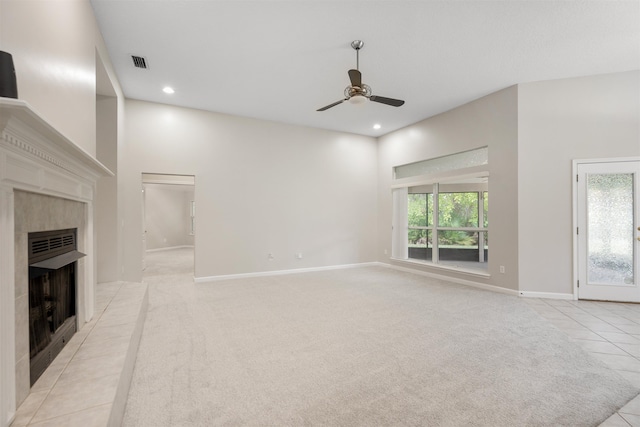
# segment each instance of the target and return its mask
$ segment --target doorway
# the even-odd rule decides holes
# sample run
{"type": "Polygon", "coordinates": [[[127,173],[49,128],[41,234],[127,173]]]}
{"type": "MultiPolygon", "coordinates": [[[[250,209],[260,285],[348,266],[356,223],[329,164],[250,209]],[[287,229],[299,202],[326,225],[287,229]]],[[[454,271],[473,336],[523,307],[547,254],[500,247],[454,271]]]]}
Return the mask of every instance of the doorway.
{"type": "Polygon", "coordinates": [[[142,216],[143,222],[142,245],[142,265],[144,277],[166,274],[194,274],[195,228],[195,177],[191,175],[182,175],[151,173],[142,173],[142,216]]]}
{"type": "Polygon", "coordinates": [[[577,294],[579,299],[636,302],[640,302],[640,209],[638,205],[640,190],[640,159],[622,160],[574,161],[575,183],[575,247],[574,270],[577,274],[577,294]]]}

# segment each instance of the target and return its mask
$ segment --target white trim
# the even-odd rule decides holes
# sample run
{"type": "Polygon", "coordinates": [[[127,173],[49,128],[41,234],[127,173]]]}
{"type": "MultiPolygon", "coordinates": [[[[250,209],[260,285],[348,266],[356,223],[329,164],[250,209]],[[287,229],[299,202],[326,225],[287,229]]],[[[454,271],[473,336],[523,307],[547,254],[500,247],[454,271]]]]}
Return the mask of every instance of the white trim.
{"type": "MultiPolygon", "coordinates": [[[[424,229],[428,230],[449,231],[456,231],[479,232],[489,232],[488,227],[442,227],[433,225],[435,226],[409,226],[408,229],[424,229]]],[[[434,205],[437,203],[434,199],[434,205]]],[[[447,245],[442,246],[447,248],[447,245]]]]}
{"type": "Polygon", "coordinates": [[[391,186],[392,189],[399,188],[404,188],[441,183],[445,184],[448,182],[464,179],[483,177],[489,177],[488,164],[486,164],[467,168],[451,170],[450,171],[440,172],[393,180],[391,186]]]}
{"type": "Polygon", "coordinates": [[[578,225],[578,184],[577,180],[578,170],[578,165],[582,164],[583,160],[572,160],[572,173],[571,177],[572,185],[572,227],[571,231],[572,235],[572,260],[573,264],[572,269],[573,299],[577,300],[579,296],[578,286],[577,282],[579,277],[578,266],[578,236],[576,232],[578,225]]]}
{"type": "Polygon", "coordinates": [[[182,186],[195,186],[195,175],[176,174],[154,173],[142,172],[142,184],[162,184],[182,186]]]}
{"type": "Polygon", "coordinates": [[[194,245],[178,245],[180,246],[167,247],[163,248],[149,249],[146,250],[147,253],[154,252],[166,251],[169,250],[187,248],[194,248],[194,245]]]}
{"type": "Polygon", "coordinates": [[[396,262],[401,262],[411,264],[418,266],[437,269],[444,270],[450,272],[460,273],[483,278],[489,278],[491,277],[490,273],[482,271],[465,268],[449,266],[447,265],[413,259],[404,259],[391,257],[390,260],[396,262]]]}
{"type": "MultiPolygon", "coordinates": [[[[636,156],[628,157],[584,159],[576,159],[572,160],[572,173],[571,177],[572,185],[572,248],[573,252],[572,257],[573,263],[572,270],[573,294],[571,299],[578,300],[579,296],[578,282],[579,278],[579,237],[576,231],[579,226],[578,219],[578,198],[579,184],[576,178],[578,174],[578,169],[579,165],[587,164],[602,163],[636,162],[640,161],[640,157],[636,156]]],[[[562,295],[571,295],[569,294],[559,294],[562,295]]]]}
{"type": "Polygon", "coordinates": [[[59,171],[66,175],[70,173],[78,177],[83,177],[88,174],[96,180],[101,176],[115,176],[110,170],[83,149],[60,133],[26,102],[21,100],[6,98],[0,98],[0,111],[5,122],[1,123],[6,149],[16,152],[24,152],[26,156],[48,164],[50,171],[59,171]]]}
{"type": "Polygon", "coordinates": [[[16,410],[16,370],[15,355],[16,351],[15,328],[15,275],[14,244],[15,240],[14,211],[14,194],[12,189],[0,185],[0,232],[3,237],[0,241],[0,426],[9,426],[14,419],[16,410]]]}
{"type": "Polygon", "coordinates": [[[519,294],[520,297],[531,298],[558,299],[556,300],[574,300],[578,299],[573,294],[569,293],[554,293],[542,292],[524,291],[520,291],[519,294]]]}
{"type": "Polygon", "coordinates": [[[574,165],[579,164],[602,163],[612,163],[627,162],[631,162],[640,161],[640,156],[632,156],[630,157],[604,158],[586,159],[575,159],[572,161],[574,165]]]}
{"type": "Polygon", "coordinates": [[[392,236],[391,257],[408,258],[408,207],[407,188],[392,189],[392,205],[393,203],[391,230],[392,236]]]}
{"type": "Polygon", "coordinates": [[[94,226],[94,208],[93,201],[89,201],[84,204],[84,243],[87,254],[92,255],[84,258],[81,262],[84,264],[84,279],[82,283],[78,283],[79,287],[76,289],[77,293],[77,298],[83,296],[84,300],[84,304],[79,304],[76,308],[78,325],[78,329],[82,328],[86,322],[92,319],[94,313],[96,301],[95,286],[97,283],[97,263],[95,254],[97,254],[97,241],[94,226]]]}
{"type": "Polygon", "coordinates": [[[198,277],[193,278],[195,283],[204,283],[224,280],[263,277],[285,275],[302,273],[324,271],[345,269],[354,268],[378,266],[384,266],[384,264],[379,262],[366,262],[362,263],[337,265],[320,267],[305,268],[285,270],[268,271],[225,275],[198,277]]]}
{"type": "Polygon", "coordinates": [[[428,277],[447,281],[484,290],[516,296],[520,295],[518,291],[472,281],[437,274],[381,262],[366,262],[364,263],[339,265],[320,267],[273,271],[249,273],[201,277],[194,278],[194,283],[205,283],[226,280],[249,278],[274,276],[323,271],[335,270],[366,267],[383,267],[428,277]]]}
{"type": "Polygon", "coordinates": [[[419,275],[451,282],[463,285],[481,289],[510,295],[514,296],[518,296],[519,292],[516,290],[508,289],[492,285],[485,284],[469,280],[462,279],[414,269],[391,264],[383,264],[384,266],[401,271],[419,275]]]}

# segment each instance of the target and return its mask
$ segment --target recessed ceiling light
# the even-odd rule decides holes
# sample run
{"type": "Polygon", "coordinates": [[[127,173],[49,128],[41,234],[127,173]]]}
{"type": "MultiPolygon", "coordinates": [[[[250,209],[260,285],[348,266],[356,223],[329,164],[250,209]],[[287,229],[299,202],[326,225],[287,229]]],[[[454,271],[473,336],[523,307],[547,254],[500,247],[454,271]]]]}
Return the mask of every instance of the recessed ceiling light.
{"type": "Polygon", "coordinates": [[[373,129],[377,130],[381,128],[381,125],[379,124],[374,124],[373,127],[373,129]]]}
{"type": "Polygon", "coordinates": [[[162,89],[163,91],[164,92],[168,94],[173,94],[175,92],[173,88],[167,86],[162,89]]]}

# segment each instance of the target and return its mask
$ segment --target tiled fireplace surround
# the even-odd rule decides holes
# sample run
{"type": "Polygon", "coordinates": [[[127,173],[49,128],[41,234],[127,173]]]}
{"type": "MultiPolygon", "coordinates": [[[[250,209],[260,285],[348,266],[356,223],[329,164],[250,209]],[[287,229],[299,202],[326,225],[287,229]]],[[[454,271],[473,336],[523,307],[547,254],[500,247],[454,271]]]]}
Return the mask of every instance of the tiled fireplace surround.
{"type": "Polygon", "coordinates": [[[94,314],[96,276],[94,255],[95,251],[93,220],[93,209],[96,184],[99,177],[113,175],[109,170],[58,132],[25,102],[6,98],[0,98],[0,391],[0,426],[8,425],[16,411],[16,407],[28,396],[30,387],[29,371],[28,281],[27,232],[72,228],[78,228],[78,250],[88,255],[78,261],[77,280],[77,324],[83,326],[94,314]]]}
{"type": "MultiPolygon", "coordinates": [[[[28,233],[35,231],[41,231],[77,228],[78,251],[85,253],[85,204],[60,198],[19,191],[15,191],[14,196],[15,250],[14,248],[15,266],[15,313],[16,323],[15,330],[16,352],[16,400],[19,404],[28,396],[30,388],[30,360],[28,311],[29,299],[28,290],[29,286],[28,251],[28,233]]],[[[78,300],[82,302],[85,298],[84,268],[86,263],[81,258],[77,263],[77,279],[78,300]]],[[[78,312],[78,325],[84,325],[86,317],[81,303],[78,312]]]]}

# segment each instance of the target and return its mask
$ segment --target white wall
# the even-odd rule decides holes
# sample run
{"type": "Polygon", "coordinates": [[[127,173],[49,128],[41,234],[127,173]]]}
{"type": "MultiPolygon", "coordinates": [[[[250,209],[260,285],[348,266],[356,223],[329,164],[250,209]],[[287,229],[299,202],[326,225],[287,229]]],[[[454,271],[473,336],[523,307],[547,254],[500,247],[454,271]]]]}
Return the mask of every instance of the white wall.
{"type": "Polygon", "coordinates": [[[182,246],[193,246],[194,239],[190,232],[190,201],[195,199],[193,186],[158,184],[148,184],[144,183],[144,190],[146,243],[146,249],[150,250],[182,246]]]}
{"type": "MultiPolygon", "coordinates": [[[[98,181],[95,208],[95,227],[97,235],[97,282],[108,282],[117,281],[119,277],[118,265],[117,212],[117,176],[112,177],[103,177],[98,181]]],[[[117,98],[99,95],[96,100],[96,121],[97,159],[112,171],[117,172],[117,130],[118,116],[117,107],[118,103],[117,98]]]]}
{"type": "Polygon", "coordinates": [[[518,154],[517,145],[517,89],[515,86],[497,92],[379,138],[378,169],[378,260],[407,267],[514,290],[518,289],[518,251],[517,158],[518,154]],[[392,203],[391,192],[392,168],[395,166],[483,147],[489,146],[489,191],[490,195],[489,212],[489,267],[490,279],[449,272],[444,270],[390,261],[391,245],[391,225],[392,203]],[[505,266],[505,274],[499,273],[499,265],[505,266]]]}
{"type": "Polygon", "coordinates": [[[12,54],[17,75],[18,97],[28,102],[59,131],[79,146],[92,155],[96,154],[95,131],[95,96],[96,92],[95,75],[96,23],[89,0],[68,1],[24,0],[1,0],[0,5],[0,49],[12,54]]]}
{"type": "Polygon", "coordinates": [[[140,101],[128,100],[126,104],[126,147],[122,157],[122,210],[125,223],[125,279],[138,281],[141,276],[142,219],[141,176],[142,172],[189,175],[195,175],[197,212],[195,276],[200,277],[336,265],[375,261],[377,239],[376,142],[374,138],[269,122],[140,101]],[[294,259],[297,252],[304,254],[301,260],[294,259]],[[274,260],[268,261],[268,252],[274,254],[274,260]]]}
{"type": "Polygon", "coordinates": [[[122,202],[121,190],[122,182],[119,172],[119,165],[123,154],[125,113],[124,104],[124,96],[108,54],[106,46],[97,24],[94,28],[95,48],[96,76],[96,154],[99,161],[106,160],[111,171],[116,175],[112,178],[104,177],[98,183],[98,192],[96,200],[96,209],[109,205],[109,217],[97,218],[95,230],[97,234],[95,241],[102,249],[97,270],[98,282],[120,280],[123,272],[123,232],[121,211],[118,207],[122,202]],[[100,190],[107,193],[106,197],[101,196],[100,190]],[[107,96],[108,100],[100,96],[107,96]],[[101,219],[108,220],[102,223],[101,219]]]}
{"type": "Polygon", "coordinates": [[[390,249],[390,184],[392,166],[486,145],[490,146],[492,224],[500,223],[505,231],[491,229],[491,283],[508,288],[532,291],[569,293],[571,289],[571,159],[579,158],[634,156],[640,155],[638,72],[523,84],[491,95],[380,138],[378,159],[375,152],[375,139],[131,101],[127,103],[127,121],[131,121],[124,144],[125,104],[89,1],[0,0],[0,48],[13,55],[17,71],[19,98],[27,101],[66,136],[92,155],[96,155],[96,50],[101,57],[117,96],[117,163],[123,165],[123,174],[118,173],[117,219],[110,244],[118,248],[117,271],[125,264],[128,279],[140,279],[141,229],[140,173],[144,171],[195,174],[204,179],[199,214],[197,243],[203,250],[196,261],[198,276],[314,266],[387,259],[382,252],[390,249]],[[496,265],[505,265],[508,273],[499,276],[494,270],[496,265]],[[294,252],[303,252],[303,260],[292,259],[294,252]],[[275,261],[266,261],[267,252],[275,253],[275,261]],[[494,216],[499,206],[505,213],[502,218],[494,216]]]}
{"type": "Polygon", "coordinates": [[[640,156],[640,71],[522,84],[518,86],[518,130],[519,148],[518,169],[520,289],[526,291],[565,293],[573,293],[572,260],[572,239],[573,235],[572,216],[572,160],[580,159],[640,156]]]}
{"type": "MultiPolygon", "coordinates": [[[[123,96],[103,39],[95,19],[89,0],[58,1],[40,0],[0,0],[0,49],[12,54],[17,76],[19,99],[26,101],[60,132],[92,156],[98,156],[97,127],[101,127],[96,118],[100,112],[97,106],[97,72],[102,71],[102,80],[107,82],[117,103],[117,129],[103,127],[101,131],[117,134],[117,145],[122,143],[122,124],[124,120],[123,96]],[[103,70],[97,70],[97,64],[102,64],[103,70]]],[[[115,228],[120,221],[111,221],[107,231],[98,217],[96,229],[100,236],[96,241],[101,247],[102,253],[97,270],[101,280],[117,280],[123,253],[113,254],[115,248],[120,246],[122,229],[115,228]]],[[[97,206],[103,202],[98,193],[97,206]]]]}

